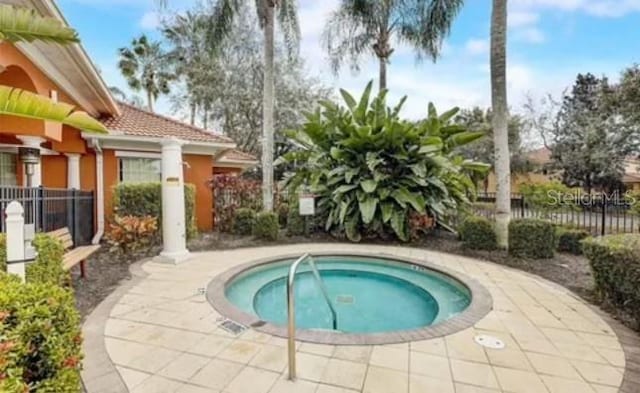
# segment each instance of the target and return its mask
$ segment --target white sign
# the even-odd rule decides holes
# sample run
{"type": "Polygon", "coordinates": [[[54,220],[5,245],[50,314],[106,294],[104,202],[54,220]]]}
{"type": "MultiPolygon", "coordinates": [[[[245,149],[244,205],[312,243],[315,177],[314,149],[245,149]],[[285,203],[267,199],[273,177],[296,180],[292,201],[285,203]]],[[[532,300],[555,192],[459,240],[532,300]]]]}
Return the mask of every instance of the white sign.
{"type": "Polygon", "coordinates": [[[315,214],[315,200],[313,194],[301,194],[299,200],[299,214],[302,216],[309,216],[315,214]]]}

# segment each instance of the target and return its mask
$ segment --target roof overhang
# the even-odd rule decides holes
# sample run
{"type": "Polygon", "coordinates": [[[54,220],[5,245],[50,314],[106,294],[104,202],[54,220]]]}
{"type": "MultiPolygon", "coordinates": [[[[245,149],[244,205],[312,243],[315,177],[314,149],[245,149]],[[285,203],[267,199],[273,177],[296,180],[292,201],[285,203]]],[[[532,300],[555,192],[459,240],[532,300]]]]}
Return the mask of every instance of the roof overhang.
{"type": "MultiPolygon", "coordinates": [[[[124,135],[120,132],[115,131],[113,134],[108,134],[82,133],[82,137],[86,140],[90,140],[99,142],[101,148],[106,149],[135,151],[152,152],[160,152],[162,149],[162,142],[165,138],[144,137],[140,136],[124,135]]],[[[183,140],[184,144],[182,150],[184,154],[208,155],[215,156],[222,152],[236,147],[235,143],[200,142],[196,141],[183,140]]]]}
{"type": "Polygon", "coordinates": [[[259,162],[256,160],[251,161],[245,160],[239,160],[227,159],[223,157],[214,161],[214,167],[231,168],[239,168],[243,170],[249,169],[258,165],[259,162]]]}
{"type": "MultiPolygon", "coordinates": [[[[17,48],[50,79],[74,100],[78,103],[81,109],[96,117],[102,114],[120,114],[119,109],[108,88],[84,49],[80,44],[62,45],[54,45],[43,42],[34,42],[32,43],[15,43],[17,48]]],[[[52,0],[9,0],[9,4],[34,9],[43,16],[55,18],[65,25],[69,25],[56,5],[52,0]]]]}

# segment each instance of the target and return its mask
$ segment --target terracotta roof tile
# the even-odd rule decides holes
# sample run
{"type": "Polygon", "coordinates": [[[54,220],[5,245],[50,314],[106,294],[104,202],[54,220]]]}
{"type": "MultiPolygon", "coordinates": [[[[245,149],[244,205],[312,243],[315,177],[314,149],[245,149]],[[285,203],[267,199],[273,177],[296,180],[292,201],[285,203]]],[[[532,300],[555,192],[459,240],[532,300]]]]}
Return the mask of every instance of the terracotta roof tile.
{"type": "Polygon", "coordinates": [[[235,149],[227,151],[225,154],[222,155],[221,159],[233,160],[234,161],[250,161],[252,162],[257,161],[257,158],[251,154],[243,152],[243,151],[235,149]]]}
{"type": "Polygon", "coordinates": [[[121,116],[116,116],[104,117],[99,120],[111,131],[122,131],[125,135],[164,138],[167,137],[176,137],[188,141],[199,142],[222,143],[233,143],[233,140],[225,136],[219,135],[174,119],[147,111],[130,105],[125,103],[119,102],[119,106],[121,110],[121,116]]]}

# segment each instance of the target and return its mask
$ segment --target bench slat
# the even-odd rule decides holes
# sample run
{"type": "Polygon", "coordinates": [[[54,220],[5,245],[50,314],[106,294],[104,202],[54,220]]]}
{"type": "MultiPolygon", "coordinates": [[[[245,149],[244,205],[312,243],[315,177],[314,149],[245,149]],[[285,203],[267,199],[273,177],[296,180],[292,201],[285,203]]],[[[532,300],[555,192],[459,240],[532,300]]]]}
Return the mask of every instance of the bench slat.
{"type": "Polygon", "coordinates": [[[100,245],[93,245],[89,246],[83,246],[75,248],[64,255],[63,260],[63,265],[65,270],[68,270],[80,262],[86,259],[100,248],[100,245]]]}

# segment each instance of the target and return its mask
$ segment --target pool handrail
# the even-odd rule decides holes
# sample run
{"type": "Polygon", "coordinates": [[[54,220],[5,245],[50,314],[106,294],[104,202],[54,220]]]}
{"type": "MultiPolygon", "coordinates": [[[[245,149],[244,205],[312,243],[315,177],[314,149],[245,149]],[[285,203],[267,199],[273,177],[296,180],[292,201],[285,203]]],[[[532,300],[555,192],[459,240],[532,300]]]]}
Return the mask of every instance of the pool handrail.
{"type": "Polygon", "coordinates": [[[331,312],[333,321],[333,329],[337,331],[337,314],[330,300],[327,289],[324,284],[311,254],[305,253],[290,266],[287,283],[287,305],[288,327],[288,346],[289,380],[296,380],[295,332],[296,328],[295,323],[295,310],[294,289],[295,279],[298,267],[304,262],[307,261],[326,302],[331,312]]]}

